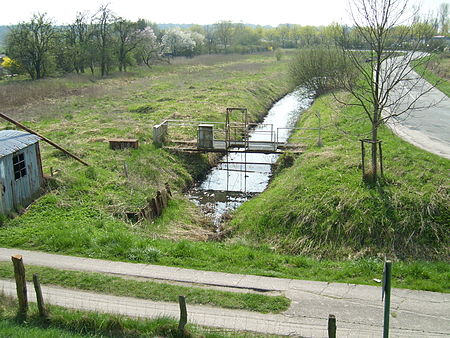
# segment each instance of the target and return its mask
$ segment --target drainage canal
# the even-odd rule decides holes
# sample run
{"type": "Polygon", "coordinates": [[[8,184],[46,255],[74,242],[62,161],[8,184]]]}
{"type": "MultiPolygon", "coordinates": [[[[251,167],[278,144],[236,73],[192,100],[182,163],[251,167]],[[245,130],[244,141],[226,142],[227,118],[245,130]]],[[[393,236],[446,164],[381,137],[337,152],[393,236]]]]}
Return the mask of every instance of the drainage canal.
{"type": "MultiPolygon", "coordinates": [[[[279,155],[275,154],[247,153],[239,153],[231,151],[222,158],[219,165],[211,169],[204,181],[200,183],[189,192],[189,197],[208,215],[212,216],[217,230],[219,231],[219,225],[223,215],[230,211],[235,209],[243,203],[262,191],[267,187],[271,174],[272,167],[279,155]]],[[[312,104],[312,95],[304,90],[300,89],[287,95],[274,104],[263,121],[250,133],[249,141],[272,141],[275,137],[278,142],[285,142],[289,137],[291,130],[295,125],[301,113],[312,104]]]]}

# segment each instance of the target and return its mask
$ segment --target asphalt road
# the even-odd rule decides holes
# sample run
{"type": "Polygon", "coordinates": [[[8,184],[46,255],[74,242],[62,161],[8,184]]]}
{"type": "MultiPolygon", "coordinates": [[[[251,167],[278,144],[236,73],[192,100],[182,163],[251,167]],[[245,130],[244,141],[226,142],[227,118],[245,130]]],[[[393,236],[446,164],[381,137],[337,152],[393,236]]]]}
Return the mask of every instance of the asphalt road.
{"type": "MultiPolygon", "coordinates": [[[[407,112],[401,115],[397,118],[393,118],[388,121],[388,125],[394,132],[407,141],[421,148],[446,158],[450,159],[450,98],[437,89],[432,87],[431,85],[408,67],[403,67],[401,64],[400,68],[406,70],[404,79],[395,85],[391,97],[390,102],[397,102],[386,110],[386,114],[401,112],[410,108],[407,112]]],[[[401,57],[386,61],[385,69],[392,69],[392,66],[400,64],[404,59],[401,57]]],[[[388,75],[384,75],[384,80],[389,81],[388,75]]]]}

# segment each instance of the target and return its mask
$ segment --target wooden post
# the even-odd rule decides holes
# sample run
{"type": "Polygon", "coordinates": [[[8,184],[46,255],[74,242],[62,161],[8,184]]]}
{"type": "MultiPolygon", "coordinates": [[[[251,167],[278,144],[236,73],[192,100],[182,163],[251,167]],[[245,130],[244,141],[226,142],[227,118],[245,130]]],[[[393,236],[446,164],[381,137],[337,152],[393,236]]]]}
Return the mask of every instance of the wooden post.
{"type": "Polygon", "coordinates": [[[318,130],[318,135],[317,146],[320,147],[323,145],[321,137],[321,117],[320,112],[316,112],[316,115],[318,119],[318,125],[319,123],[318,130]]]}
{"type": "Polygon", "coordinates": [[[165,207],[164,204],[163,199],[161,193],[161,191],[157,191],[156,198],[157,201],[159,205],[160,209],[160,215],[161,215],[165,207]]]}
{"type": "Polygon", "coordinates": [[[16,285],[19,307],[18,315],[21,319],[25,319],[27,315],[28,307],[27,292],[25,274],[25,269],[23,263],[23,259],[21,255],[16,255],[11,257],[13,262],[14,270],[16,285]]]}
{"type": "Polygon", "coordinates": [[[379,142],[379,147],[380,163],[380,171],[382,177],[383,175],[383,163],[382,148],[382,144],[380,140],[379,142]]]}
{"type": "Polygon", "coordinates": [[[47,311],[46,313],[43,297],[38,274],[33,274],[33,281],[34,287],[36,294],[37,303],[38,307],[39,315],[41,318],[46,319],[47,317],[47,311]]]}
{"type": "Polygon", "coordinates": [[[126,162],[124,162],[123,166],[124,170],[124,174],[127,179],[128,177],[128,166],[126,162]]]}
{"type": "Polygon", "coordinates": [[[362,175],[364,179],[365,171],[365,151],[364,142],[363,140],[359,140],[361,141],[361,147],[362,163],[362,175]]]}
{"type": "Polygon", "coordinates": [[[328,320],[328,337],[331,338],[336,338],[336,320],[335,315],[330,314],[328,320]]]}
{"type": "Polygon", "coordinates": [[[161,198],[164,210],[166,207],[167,209],[168,203],[168,195],[166,190],[164,189],[162,189],[161,192],[161,198]]]}
{"type": "Polygon", "coordinates": [[[172,197],[172,194],[169,183],[165,183],[165,188],[169,196],[172,197]]]}
{"type": "Polygon", "coordinates": [[[385,263],[384,269],[383,284],[384,307],[384,321],[383,334],[383,338],[388,338],[389,336],[389,326],[390,306],[391,286],[392,264],[392,262],[388,260],[385,263]]]}
{"type": "Polygon", "coordinates": [[[184,328],[187,323],[187,310],[186,305],[185,296],[179,296],[180,316],[179,324],[178,329],[181,336],[182,336],[184,329],[184,328]]]}
{"type": "Polygon", "coordinates": [[[157,198],[153,197],[155,198],[152,198],[152,204],[154,207],[155,213],[158,218],[161,214],[161,206],[157,198]]]}

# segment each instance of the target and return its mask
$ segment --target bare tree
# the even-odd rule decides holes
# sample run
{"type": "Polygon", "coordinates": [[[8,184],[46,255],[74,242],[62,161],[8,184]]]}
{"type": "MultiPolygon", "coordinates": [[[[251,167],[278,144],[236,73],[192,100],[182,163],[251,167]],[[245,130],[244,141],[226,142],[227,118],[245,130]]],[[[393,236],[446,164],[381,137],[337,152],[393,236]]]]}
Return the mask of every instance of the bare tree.
{"type": "Polygon", "coordinates": [[[119,71],[125,71],[128,63],[128,56],[133,50],[137,48],[142,41],[142,36],[138,28],[137,24],[129,21],[122,18],[118,18],[114,24],[114,30],[117,35],[118,40],[117,43],[117,53],[119,64],[119,71]]]}
{"type": "Polygon", "coordinates": [[[93,18],[94,35],[95,35],[97,42],[101,72],[101,76],[107,75],[109,70],[112,57],[111,55],[112,51],[112,38],[111,25],[115,18],[111,11],[108,7],[108,5],[102,5],[93,18]]]}
{"type": "Polygon", "coordinates": [[[377,154],[378,142],[378,130],[381,125],[391,119],[395,119],[402,115],[410,112],[414,109],[421,109],[429,103],[423,103],[421,97],[431,90],[432,86],[427,84],[414,72],[414,68],[427,61],[424,53],[420,51],[427,45],[427,39],[432,37],[430,25],[419,23],[412,24],[413,15],[408,12],[408,0],[352,0],[350,7],[350,12],[353,22],[353,31],[363,43],[365,50],[359,52],[349,49],[348,30],[342,30],[337,41],[345,58],[360,75],[361,81],[354,81],[354,76],[339,78],[340,86],[349,91],[356,100],[352,105],[360,107],[371,123],[370,136],[367,141],[371,144],[371,171],[369,175],[371,180],[377,181],[378,158],[377,154]]]}
{"type": "Polygon", "coordinates": [[[224,52],[226,52],[228,47],[231,45],[231,42],[233,34],[234,26],[232,22],[228,21],[221,21],[215,24],[214,25],[214,29],[216,37],[220,44],[222,45],[224,52]]]}
{"type": "Polygon", "coordinates": [[[32,79],[39,79],[44,77],[48,74],[49,68],[52,62],[52,57],[51,52],[54,47],[54,43],[56,36],[56,31],[52,24],[52,21],[48,19],[45,13],[43,14],[34,14],[30,22],[23,22],[12,28],[8,34],[6,46],[7,52],[9,56],[19,63],[20,67],[23,67],[32,79]]]}
{"type": "Polygon", "coordinates": [[[87,13],[78,12],[75,21],[67,27],[65,34],[65,38],[68,51],[69,50],[68,57],[73,67],[77,73],[84,73],[84,69],[88,59],[88,52],[89,26],[87,21],[88,15],[87,13]]]}
{"type": "Polygon", "coordinates": [[[439,25],[441,30],[441,34],[446,35],[448,34],[449,28],[449,3],[442,3],[439,8],[438,17],[439,25]]]}

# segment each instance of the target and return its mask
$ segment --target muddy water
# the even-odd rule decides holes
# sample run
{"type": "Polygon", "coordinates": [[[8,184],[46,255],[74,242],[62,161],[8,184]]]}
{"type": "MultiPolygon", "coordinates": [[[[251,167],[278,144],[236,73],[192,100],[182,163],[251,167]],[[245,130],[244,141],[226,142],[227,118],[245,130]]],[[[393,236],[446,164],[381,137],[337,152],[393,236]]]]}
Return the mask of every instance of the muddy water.
{"type": "MultiPolygon", "coordinates": [[[[231,151],[220,161],[228,163],[222,163],[211,169],[204,181],[192,189],[189,193],[189,197],[208,215],[212,216],[216,225],[220,223],[221,217],[228,212],[235,209],[243,203],[257,194],[262,192],[267,187],[271,174],[272,165],[280,155],[272,154],[237,153],[231,151]],[[248,164],[249,162],[259,164],[248,164]]],[[[290,130],[278,130],[278,136],[274,135],[278,128],[293,128],[301,113],[312,104],[312,96],[306,91],[299,89],[285,96],[272,106],[263,122],[254,129],[250,135],[250,141],[272,141],[278,138],[278,142],[283,142],[287,140],[290,134],[290,130]]]]}

